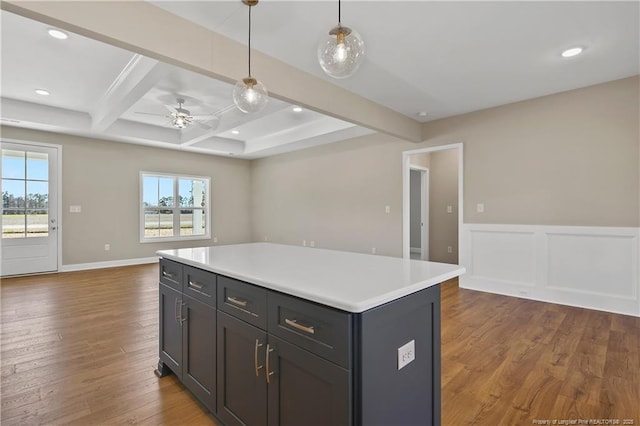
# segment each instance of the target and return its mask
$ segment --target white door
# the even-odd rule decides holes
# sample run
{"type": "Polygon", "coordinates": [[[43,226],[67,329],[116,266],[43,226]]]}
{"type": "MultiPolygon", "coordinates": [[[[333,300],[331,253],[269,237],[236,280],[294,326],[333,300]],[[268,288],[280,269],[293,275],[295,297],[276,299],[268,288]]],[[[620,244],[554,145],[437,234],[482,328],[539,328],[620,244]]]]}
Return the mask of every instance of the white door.
{"type": "Polygon", "coordinates": [[[0,275],[4,276],[54,271],[58,271],[58,181],[58,149],[53,147],[2,142],[1,146],[2,206],[2,238],[0,275]]]}

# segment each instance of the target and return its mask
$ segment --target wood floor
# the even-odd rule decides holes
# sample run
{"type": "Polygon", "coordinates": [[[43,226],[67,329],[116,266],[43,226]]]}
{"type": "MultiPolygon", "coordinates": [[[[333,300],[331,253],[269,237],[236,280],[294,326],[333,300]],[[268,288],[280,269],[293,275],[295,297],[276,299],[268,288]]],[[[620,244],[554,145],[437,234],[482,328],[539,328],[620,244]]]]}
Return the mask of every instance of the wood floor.
{"type": "MultiPolygon", "coordinates": [[[[158,321],[157,264],[101,270],[4,279],[1,284],[1,425],[34,424],[116,425],[135,424],[216,425],[215,421],[171,375],[160,380],[152,373],[157,361],[158,321]]],[[[463,290],[452,281],[442,287],[442,426],[474,424],[481,425],[532,425],[535,421],[596,420],[612,419],[640,426],[640,318],[598,312],[463,290]]]]}

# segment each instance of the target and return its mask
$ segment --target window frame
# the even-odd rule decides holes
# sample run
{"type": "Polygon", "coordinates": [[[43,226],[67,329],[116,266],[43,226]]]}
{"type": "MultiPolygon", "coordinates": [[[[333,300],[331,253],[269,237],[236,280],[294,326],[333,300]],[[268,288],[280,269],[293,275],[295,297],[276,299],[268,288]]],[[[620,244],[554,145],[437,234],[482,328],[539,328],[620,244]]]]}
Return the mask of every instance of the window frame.
{"type": "MultiPolygon", "coordinates": [[[[211,178],[206,176],[200,176],[158,172],[140,171],[139,180],[139,237],[140,243],[152,243],[178,241],[186,241],[211,239],[211,211],[210,207],[211,189],[211,178]],[[173,179],[173,193],[174,207],[163,207],[162,210],[173,210],[173,225],[174,235],[168,236],[149,237],[145,236],[145,210],[149,210],[144,204],[144,177],[169,178],[173,179]],[[205,205],[202,207],[181,207],[179,204],[179,181],[182,180],[197,180],[204,181],[206,186],[204,193],[205,195],[205,205]],[[203,210],[205,221],[205,233],[200,235],[180,236],[180,215],[179,211],[184,209],[203,210]],[[175,213],[176,209],[178,212],[177,216],[175,213]],[[177,229],[178,235],[175,234],[177,229]]],[[[153,208],[160,207],[155,205],[153,208]]]]}

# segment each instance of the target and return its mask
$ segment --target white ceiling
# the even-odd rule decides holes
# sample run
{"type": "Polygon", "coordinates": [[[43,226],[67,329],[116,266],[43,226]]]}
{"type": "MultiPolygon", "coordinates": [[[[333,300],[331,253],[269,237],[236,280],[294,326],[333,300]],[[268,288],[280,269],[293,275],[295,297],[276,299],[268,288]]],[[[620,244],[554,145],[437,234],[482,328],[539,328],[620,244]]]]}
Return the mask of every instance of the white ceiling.
{"type": "MultiPolygon", "coordinates": [[[[357,75],[345,80],[332,80],[335,84],[420,121],[428,121],[640,74],[640,2],[477,2],[365,1],[352,0],[342,2],[342,23],[358,30],[366,42],[367,56],[357,75]],[[564,49],[577,45],[585,47],[584,54],[566,60],[559,55],[564,49]],[[420,111],[428,112],[424,119],[415,114],[420,111]]],[[[256,115],[246,115],[231,107],[231,85],[72,34],[67,41],[54,40],[45,33],[48,26],[2,11],[2,78],[0,88],[3,124],[60,131],[134,143],[142,143],[244,158],[257,158],[365,134],[370,130],[307,110],[295,114],[290,104],[271,98],[266,110],[256,115]],[[174,104],[177,96],[187,99],[184,107],[194,114],[217,114],[221,121],[214,132],[195,125],[180,131],[167,125],[165,104],[174,104]],[[34,94],[35,88],[47,88],[52,96],[44,97],[34,94]],[[137,112],[156,113],[157,117],[137,112]]],[[[316,61],[317,40],[337,22],[337,1],[286,1],[264,0],[253,10],[253,48],[327,80],[316,61]]],[[[247,8],[238,0],[219,1],[152,1],[159,7],[246,44],[247,8]]],[[[260,79],[260,69],[251,70],[260,79]]]]}

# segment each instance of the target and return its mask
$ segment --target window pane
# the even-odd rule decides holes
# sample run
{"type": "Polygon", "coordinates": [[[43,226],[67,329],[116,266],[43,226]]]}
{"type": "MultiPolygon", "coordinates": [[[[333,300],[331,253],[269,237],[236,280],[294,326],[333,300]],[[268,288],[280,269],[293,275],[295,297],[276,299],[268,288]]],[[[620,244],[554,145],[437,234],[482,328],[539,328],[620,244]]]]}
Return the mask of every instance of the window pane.
{"type": "Polygon", "coordinates": [[[173,230],[173,210],[167,210],[145,209],[145,237],[170,237],[174,235],[173,230]]]}
{"type": "Polygon", "coordinates": [[[2,178],[8,178],[25,179],[25,153],[22,151],[6,150],[2,150],[2,178]]]}
{"type": "Polygon", "coordinates": [[[145,212],[145,231],[144,233],[145,237],[160,237],[160,216],[159,211],[155,210],[151,210],[147,209],[145,212]]]}
{"type": "Polygon", "coordinates": [[[19,214],[15,212],[10,212],[4,211],[4,214],[2,216],[2,238],[25,238],[25,222],[26,218],[23,212],[19,214]]]}
{"type": "Polygon", "coordinates": [[[159,197],[158,201],[158,205],[164,207],[174,207],[173,198],[173,182],[174,182],[173,178],[164,178],[160,177],[162,178],[158,178],[159,185],[158,190],[159,197]]]}
{"type": "Polygon", "coordinates": [[[40,180],[47,181],[49,172],[48,167],[48,153],[27,152],[27,179],[34,180],[40,180]]]}
{"type": "Polygon", "coordinates": [[[194,210],[182,210],[180,217],[180,236],[205,235],[206,233],[205,215],[203,210],[199,209],[194,210]]]}
{"type": "Polygon", "coordinates": [[[193,207],[193,193],[192,191],[193,181],[189,179],[179,179],[179,207],[193,207]]]}
{"type": "Polygon", "coordinates": [[[48,209],[48,182],[39,182],[27,181],[27,208],[34,209],[48,209]]]}
{"type": "Polygon", "coordinates": [[[143,176],[143,204],[145,207],[154,206],[158,206],[158,178],[153,176],[143,176]]]}
{"type": "Polygon", "coordinates": [[[24,181],[3,179],[2,182],[2,186],[3,208],[25,208],[25,188],[24,181]]]}
{"type": "Polygon", "coordinates": [[[27,237],[47,237],[49,228],[48,219],[48,214],[47,210],[29,210],[26,217],[27,223],[27,237]]]}

